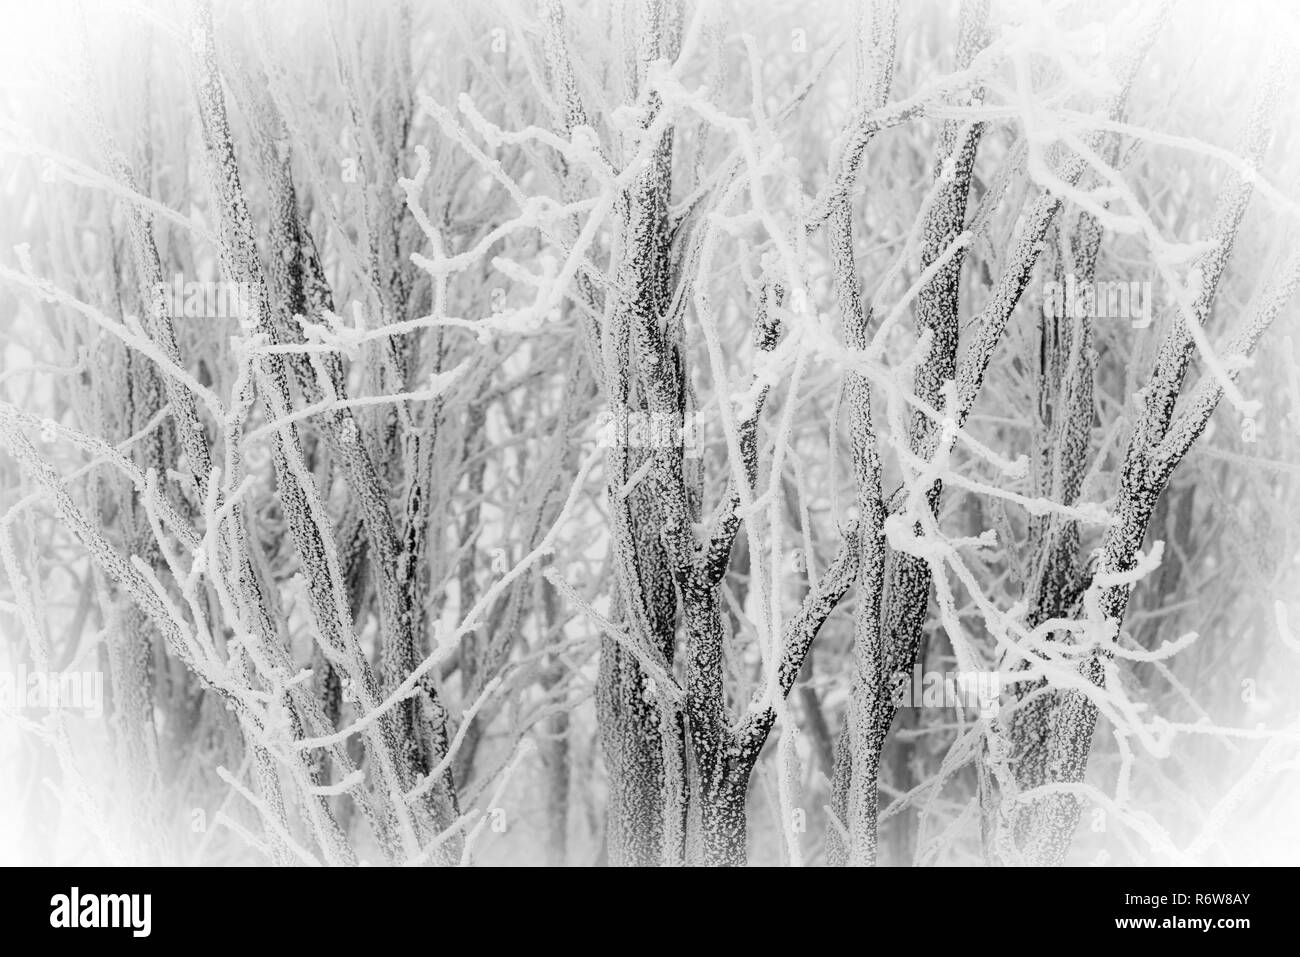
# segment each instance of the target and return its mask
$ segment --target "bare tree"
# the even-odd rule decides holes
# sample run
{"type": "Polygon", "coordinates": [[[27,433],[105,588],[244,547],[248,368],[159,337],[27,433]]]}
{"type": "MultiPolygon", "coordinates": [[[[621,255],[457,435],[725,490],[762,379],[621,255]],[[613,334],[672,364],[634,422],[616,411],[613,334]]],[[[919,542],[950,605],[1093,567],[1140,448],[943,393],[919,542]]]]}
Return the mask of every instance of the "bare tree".
{"type": "Polygon", "coordinates": [[[3,88],[0,418],[0,604],[17,810],[26,847],[7,858],[47,861],[76,833],[95,858],[119,863],[781,865],[1261,861],[1295,791],[1296,537],[1291,515],[1300,396],[1296,356],[1295,17],[1236,14],[1196,2],[1080,4],[498,0],[481,5],[343,1],[270,19],[254,4],[190,2],[50,8],[14,59],[43,84],[3,88]],[[38,782],[49,778],[63,800],[47,811],[38,782]],[[1213,64],[1190,59],[1213,37],[1213,64]]]}

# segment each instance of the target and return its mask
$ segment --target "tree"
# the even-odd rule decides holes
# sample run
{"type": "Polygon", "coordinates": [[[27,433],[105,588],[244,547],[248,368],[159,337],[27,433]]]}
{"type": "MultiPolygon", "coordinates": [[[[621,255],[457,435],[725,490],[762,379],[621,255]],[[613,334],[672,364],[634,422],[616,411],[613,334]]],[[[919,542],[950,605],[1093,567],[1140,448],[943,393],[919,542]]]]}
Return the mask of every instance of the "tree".
{"type": "Polygon", "coordinates": [[[691,0],[501,0],[481,6],[342,2],[268,23],[251,4],[75,9],[28,52],[58,100],[13,88],[0,123],[8,254],[0,258],[6,349],[0,384],[0,588],[24,807],[28,859],[51,860],[59,834],[85,832],[95,857],[117,862],[711,865],[1256,860],[1295,783],[1293,587],[1298,553],[1289,512],[1300,401],[1293,337],[1300,258],[1294,230],[1294,19],[1233,16],[1203,4],[696,3],[691,0]],[[63,816],[42,813],[34,782],[57,779],[63,816]],[[1208,36],[1216,41],[1212,70],[1186,63],[1208,36]],[[78,677],[76,704],[49,694],[78,677]]]}

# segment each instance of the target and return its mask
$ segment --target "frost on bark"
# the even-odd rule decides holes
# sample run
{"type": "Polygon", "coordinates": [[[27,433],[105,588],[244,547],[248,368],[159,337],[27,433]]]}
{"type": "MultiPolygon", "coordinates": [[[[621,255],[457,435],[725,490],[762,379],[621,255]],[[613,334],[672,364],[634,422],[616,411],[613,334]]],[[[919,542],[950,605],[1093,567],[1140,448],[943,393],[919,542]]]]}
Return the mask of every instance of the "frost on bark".
{"type": "MultiPolygon", "coordinates": [[[[865,519],[863,542],[872,542],[871,553],[862,557],[854,641],[857,666],[843,747],[835,771],[835,809],[849,841],[833,840],[831,861],[842,864],[871,865],[876,862],[878,805],[877,786],[882,750],[895,713],[890,694],[897,674],[908,674],[916,657],[930,589],[929,569],[923,559],[897,551],[886,553],[882,535],[885,509],[876,439],[872,429],[868,386],[861,377],[851,377],[846,387],[850,407],[854,468],[858,483],[858,509],[865,519]]],[[[916,397],[931,408],[940,408],[943,384],[954,379],[958,342],[959,281],[964,245],[954,249],[963,228],[980,125],[947,121],[942,129],[933,190],[922,222],[921,270],[938,267],[919,291],[916,303],[917,328],[929,335],[928,353],[918,367],[913,386],[916,397]]],[[[830,224],[841,231],[836,247],[842,274],[853,274],[840,294],[848,309],[846,325],[853,348],[867,348],[866,322],[851,254],[852,233],[845,202],[830,224]]],[[[983,44],[989,5],[975,1],[963,5],[958,40],[958,66],[966,70],[983,44]]],[[[892,76],[897,12],[871,25],[872,44],[887,47],[871,105],[879,109],[887,95],[892,76]]],[[[908,439],[913,454],[922,455],[933,446],[935,424],[925,411],[913,412],[908,439]]],[[[937,480],[927,492],[926,505],[937,516],[942,483],[937,480]]],[[[978,87],[969,93],[972,104],[980,100],[978,87]]]]}
{"type": "MultiPolygon", "coordinates": [[[[1178,303],[1146,385],[1138,395],[1136,418],[1124,457],[1114,523],[1106,533],[1082,610],[1102,640],[1079,664],[1079,672],[1090,684],[1105,687],[1110,643],[1118,641],[1132,589],[1122,577],[1137,569],[1149,522],[1175,468],[1205,426],[1224,388],[1211,381],[1178,416],[1175,410],[1195,348],[1190,325],[1205,327],[1253,191],[1251,175],[1231,175],[1218,201],[1212,231],[1212,247],[1193,266],[1198,288],[1190,303],[1178,303]]],[[[1067,786],[1080,784],[1086,770],[1099,709],[1084,691],[1069,689],[1050,696],[1049,712],[1036,732],[1047,739],[1035,752],[1036,765],[1022,772],[1023,786],[1042,788],[1025,813],[1029,820],[1022,824],[1027,856],[1036,863],[1057,864],[1063,860],[1082,810],[1082,802],[1067,786]]],[[[1246,357],[1296,288],[1295,257],[1292,253],[1271,277],[1226,353],[1228,357],[1246,357]]],[[[1277,63],[1270,63],[1261,90],[1248,114],[1242,153],[1249,168],[1257,167],[1272,133],[1272,116],[1279,93],[1280,73],[1277,63]]]]}
{"type": "Polygon", "coordinates": [[[145,1],[120,9],[87,4],[30,40],[41,83],[0,94],[0,567],[0,683],[21,669],[49,679],[103,678],[102,711],[0,701],[21,749],[0,782],[22,801],[29,863],[77,846],[97,860],[130,864],[683,866],[1234,862],[1270,854],[1294,782],[1297,542],[1292,512],[1300,447],[1294,96],[1281,19],[1180,4],[793,4],[651,0],[334,4],[268,16],[249,4],[145,1]],[[1212,47],[1211,71],[1187,52],[1212,47]]]}

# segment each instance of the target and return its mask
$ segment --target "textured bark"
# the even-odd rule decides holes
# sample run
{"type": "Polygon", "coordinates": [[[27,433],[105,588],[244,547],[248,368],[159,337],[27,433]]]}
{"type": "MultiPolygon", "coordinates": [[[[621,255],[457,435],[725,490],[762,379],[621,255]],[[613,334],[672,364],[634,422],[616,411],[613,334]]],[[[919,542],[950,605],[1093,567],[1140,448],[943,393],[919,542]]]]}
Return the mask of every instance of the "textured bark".
{"type": "MultiPolygon", "coordinates": [[[[665,525],[665,514],[650,483],[642,482],[627,496],[620,493],[648,456],[672,456],[672,451],[632,450],[620,439],[607,449],[608,488],[620,598],[636,649],[625,648],[608,639],[603,642],[598,693],[598,717],[610,786],[608,850],[612,865],[682,863],[685,807],[684,746],[681,720],[643,667],[643,657],[668,674],[675,656],[677,603],[660,529],[665,525]]],[[[664,130],[647,167],[621,199],[621,283],[628,297],[614,306],[606,328],[590,331],[600,339],[592,348],[602,363],[604,394],[618,436],[628,436],[633,415],[651,413],[681,423],[683,396],[677,357],[660,325],[674,284],[668,205],[671,193],[672,128],[664,130]],[[662,362],[649,371],[646,362],[662,362]]],[[[671,57],[678,41],[675,3],[646,0],[637,8],[636,81],[639,88],[651,63],[662,56],[671,57]]],[[[578,109],[570,75],[561,75],[572,113],[578,109]]],[[[652,94],[648,125],[658,101],[652,94]]]]}
{"type": "MultiPolygon", "coordinates": [[[[1088,463],[1086,459],[1094,415],[1092,393],[1095,362],[1092,322],[1089,317],[1044,316],[1040,323],[1039,416],[1043,437],[1038,444],[1035,475],[1039,494],[1066,505],[1075,505],[1088,463]]],[[[1073,617],[1088,575],[1080,554],[1080,529],[1076,521],[1054,514],[1031,519],[1029,534],[1033,553],[1026,599],[1028,607],[1027,626],[1034,629],[1049,620],[1073,617]]],[[[1018,789],[1026,790],[1046,783],[1048,724],[1055,697],[1044,680],[1016,684],[1017,705],[1007,728],[1009,766],[1018,789]]],[[[1006,863],[1004,849],[1010,839],[1016,857],[1029,839],[1030,819],[1022,807],[1005,808],[992,778],[986,778],[982,796],[984,839],[991,861],[1006,863]]],[[[1095,217],[1085,213],[1078,218],[1070,245],[1076,255],[1072,265],[1078,283],[1092,283],[1103,233],[1095,217]]],[[[1058,244],[1053,271],[1057,282],[1064,282],[1066,266],[1058,244]]]]}
{"type": "MultiPolygon", "coordinates": [[[[881,531],[885,516],[879,461],[865,380],[851,376],[846,387],[860,512],[865,520],[863,540],[872,549],[860,562],[859,601],[855,630],[855,671],[841,763],[836,766],[836,791],[842,804],[834,809],[849,840],[846,847],[835,831],[828,856],[833,864],[874,865],[877,852],[878,782],[881,756],[895,711],[889,693],[891,675],[911,672],[928,603],[929,569],[923,560],[902,553],[886,551],[881,531]]],[[[939,408],[941,388],[954,375],[958,335],[959,282],[963,252],[959,249],[922,288],[917,301],[917,325],[931,336],[930,350],[915,374],[914,393],[932,408],[939,408]]],[[[936,195],[924,223],[923,270],[937,262],[962,230],[980,125],[963,127],[949,120],[943,127],[936,173],[936,195]]],[[[831,228],[840,230],[839,298],[850,345],[860,349],[867,345],[866,326],[870,318],[863,305],[851,253],[852,232],[846,209],[832,212],[831,228]]],[[[974,2],[963,5],[958,44],[958,64],[965,69],[984,44],[988,3],[974,2]]],[[[872,32],[891,36],[876,82],[878,105],[886,98],[893,73],[893,38],[896,28],[896,10],[872,32]]],[[[920,410],[913,413],[909,439],[914,453],[921,454],[932,445],[934,422],[920,410]]],[[[937,482],[928,493],[928,507],[937,515],[940,487],[937,482]]]]}
{"type": "MultiPolygon", "coordinates": [[[[306,576],[312,611],[327,653],[339,666],[345,662],[363,707],[372,711],[378,703],[381,689],[361,651],[348,616],[337,554],[315,484],[306,470],[296,426],[291,423],[276,429],[272,439],[272,458],[285,515],[306,576]]],[[[258,256],[251,219],[241,186],[218,68],[210,8],[204,1],[195,5],[194,81],[214,197],[220,212],[222,272],[232,281],[244,283],[252,293],[251,328],[271,343],[277,341],[269,290],[258,256]]],[[[388,788],[405,794],[425,769],[416,733],[413,702],[407,700],[381,717],[376,734],[370,736],[369,747],[388,788]]],[[[253,362],[259,390],[273,418],[285,418],[293,408],[287,364],[280,353],[270,353],[253,362]]],[[[383,645],[386,662],[404,662],[403,678],[416,664],[408,618],[393,616],[386,623],[392,626],[383,645]]],[[[409,824],[394,823],[399,829],[415,826],[414,839],[428,839],[445,825],[429,802],[417,801],[409,824]]],[[[395,663],[385,668],[389,675],[399,674],[395,663]]]]}
{"type": "MultiPolygon", "coordinates": [[[[1193,397],[1187,415],[1175,421],[1175,409],[1195,347],[1181,308],[1161,345],[1125,455],[1116,507],[1118,519],[1106,532],[1097,573],[1117,574],[1133,570],[1157,502],[1179,461],[1203,429],[1220,396],[1221,388],[1213,384],[1193,397]]],[[[1096,704],[1083,692],[1071,689],[1056,694],[1047,718],[1045,755],[1036,771],[1050,790],[1035,797],[1026,813],[1029,820],[1022,825],[1028,858],[1039,864],[1061,864],[1066,857],[1084,802],[1076,791],[1056,787],[1080,784],[1084,779],[1098,716],[1096,704]]],[[[1233,173],[1221,194],[1212,231],[1216,246],[1197,261],[1201,279],[1190,320],[1205,327],[1253,189],[1252,179],[1233,173]]],[[[1296,288],[1295,255],[1274,277],[1260,304],[1230,348],[1236,355],[1247,355],[1296,288]]],[[[1249,117],[1242,150],[1248,162],[1257,165],[1272,133],[1272,115],[1281,92],[1281,73],[1277,63],[1271,63],[1249,117]]],[[[1118,640],[1131,594],[1129,585],[1101,586],[1096,605],[1113,642],[1118,640]]],[[[1103,646],[1080,662],[1080,674],[1094,685],[1104,686],[1109,650],[1103,646]]]]}

